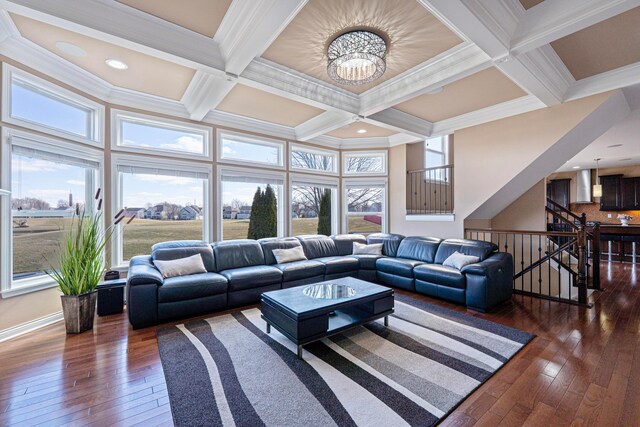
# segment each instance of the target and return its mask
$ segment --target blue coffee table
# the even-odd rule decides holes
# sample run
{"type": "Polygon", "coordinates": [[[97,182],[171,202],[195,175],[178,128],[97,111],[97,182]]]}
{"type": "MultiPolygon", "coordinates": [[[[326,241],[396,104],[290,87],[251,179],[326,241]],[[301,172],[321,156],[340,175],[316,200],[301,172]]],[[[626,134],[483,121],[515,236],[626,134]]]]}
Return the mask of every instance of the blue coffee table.
{"type": "Polygon", "coordinates": [[[261,297],[261,307],[262,317],[265,321],[267,333],[270,333],[272,326],[297,345],[297,355],[302,360],[302,346],[359,325],[383,318],[385,326],[388,326],[388,316],[394,312],[394,291],[389,288],[354,278],[348,277],[313,284],[263,293],[261,297]]]}

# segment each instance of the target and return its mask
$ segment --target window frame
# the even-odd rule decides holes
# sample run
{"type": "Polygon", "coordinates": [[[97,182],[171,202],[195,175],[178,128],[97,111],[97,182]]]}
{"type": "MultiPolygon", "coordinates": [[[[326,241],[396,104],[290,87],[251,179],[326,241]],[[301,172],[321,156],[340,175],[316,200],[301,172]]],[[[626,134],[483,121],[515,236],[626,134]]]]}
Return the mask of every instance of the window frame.
{"type": "MultiPolygon", "coordinates": [[[[11,188],[12,164],[12,147],[15,143],[14,138],[24,141],[28,141],[28,146],[36,148],[40,150],[89,160],[98,164],[95,182],[93,182],[93,189],[85,188],[87,200],[92,200],[95,189],[103,188],[104,178],[104,156],[102,151],[87,146],[74,144],[69,142],[20,130],[4,127],[2,131],[1,152],[2,165],[0,177],[0,188],[11,188]]],[[[0,226],[2,231],[0,241],[0,298],[8,298],[50,288],[56,287],[57,283],[46,274],[13,281],[13,234],[11,216],[11,197],[0,197],[0,226]]],[[[6,196],[10,196],[10,192],[6,190],[6,196]]],[[[27,145],[18,143],[18,145],[27,145]]]]}
{"type": "Polygon", "coordinates": [[[346,234],[350,233],[348,229],[348,218],[349,216],[348,205],[347,188],[353,188],[380,187],[383,189],[382,196],[382,214],[381,233],[388,233],[388,217],[389,213],[388,204],[388,178],[352,178],[350,179],[343,179],[342,186],[342,208],[343,212],[342,219],[342,232],[346,234]]]}
{"type": "Polygon", "coordinates": [[[213,132],[213,128],[209,126],[194,124],[172,119],[161,118],[153,115],[140,113],[119,109],[111,109],[110,113],[111,125],[111,150],[147,155],[160,155],[190,159],[213,160],[213,151],[212,146],[213,132]],[[137,123],[161,129],[174,130],[178,130],[203,135],[204,153],[193,153],[176,150],[153,147],[145,147],[133,145],[128,145],[123,143],[122,126],[124,122],[137,123]]]}
{"type": "Polygon", "coordinates": [[[104,136],[105,106],[53,83],[4,62],[2,66],[3,77],[2,88],[3,92],[2,103],[2,120],[7,123],[54,136],[90,145],[96,147],[104,147],[104,136]],[[41,94],[59,102],[90,111],[90,116],[88,122],[90,135],[84,136],[14,116],[11,113],[11,100],[13,95],[11,88],[14,78],[38,90],[41,94]]]}
{"type": "MultiPolygon", "coordinates": [[[[140,165],[140,161],[144,160],[144,167],[155,167],[159,169],[201,173],[207,174],[208,178],[204,179],[203,198],[203,217],[202,240],[209,242],[213,241],[213,228],[211,224],[214,218],[212,201],[213,175],[213,166],[209,164],[192,162],[181,160],[172,161],[171,165],[167,166],[166,160],[133,154],[113,153],[111,157],[111,205],[113,214],[123,208],[123,180],[121,174],[118,170],[118,165],[135,167],[140,165]]],[[[124,249],[123,232],[116,232],[112,238],[111,247],[111,268],[123,271],[128,270],[128,262],[123,261],[124,249]]]]}
{"type": "Polygon", "coordinates": [[[304,173],[312,173],[325,175],[338,176],[339,174],[339,169],[340,157],[338,151],[320,148],[313,146],[308,146],[292,142],[289,145],[289,170],[304,173]],[[333,170],[322,170],[298,167],[293,166],[293,151],[303,151],[309,153],[329,156],[333,156],[333,170]]]}
{"type": "Polygon", "coordinates": [[[387,176],[388,172],[388,154],[387,150],[368,150],[364,151],[342,151],[342,176],[387,176]],[[382,162],[383,170],[379,172],[349,172],[347,167],[348,159],[354,157],[382,157],[382,162]]]}
{"type": "Polygon", "coordinates": [[[216,176],[217,182],[217,216],[219,220],[217,224],[217,241],[224,241],[222,212],[223,206],[223,175],[236,175],[259,179],[276,179],[282,181],[282,190],[277,190],[277,237],[283,237],[286,233],[286,207],[288,202],[288,195],[286,173],[274,171],[258,171],[244,168],[225,165],[218,167],[216,176]]]}
{"type": "Polygon", "coordinates": [[[449,135],[442,135],[442,136],[426,139],[424,143],[425,145],[424,168],[432,168],[433,166],[427,166],[427,158],[426,154],[430,153],[442,156],[443,162],[440,166],[434,166],[436,167],[443,167],[449,165],[449,135]],[[432,149],[428,148],[428,143],[430,139],[434,139],[436,138],[440,138],[442,142],[442,147],[443,147],[442,151],[432,149]]]}
{"type": "Polygon", "coordinates": [[[328,188],[335,190],[332,195],[331,230],[331,234],[338,234],[340,229],[340,217],[339,213],[340,209],[339,204],[340,183],[338,178],[332,179],[333,178],[312,176],[304,174],[297,174],[289,173],[288,188],[289,201],[288,205],[289,211],[288,213],[289,223],[287,236],[294,236],[293,231],[293,219],[291,215],[291,206],[293,199],[293,186],[315,186],[323,188],[328,188]],[[313,180],[315,184],[311,184],[310,180],[313,180]]]}
{"type": "Polygon", "coordinates": [[[285,141],[266,137],[257,136],[250,134],[218,128],[216,130],[217,162],[231,165],[250,166],[257,166],[270,169],[286,170],[285,158],[286,156],[286,145],[285,141]],[[239,160],[224,157],[223,152],[224,146],[223,141],[224,135],[230,135],[237,138],[242,142],[251,143],[258,145],[273,147],[277,147],[279,151],[278,158],[278,164],[274,164],[257,161],[247,160],[239,160]]]}

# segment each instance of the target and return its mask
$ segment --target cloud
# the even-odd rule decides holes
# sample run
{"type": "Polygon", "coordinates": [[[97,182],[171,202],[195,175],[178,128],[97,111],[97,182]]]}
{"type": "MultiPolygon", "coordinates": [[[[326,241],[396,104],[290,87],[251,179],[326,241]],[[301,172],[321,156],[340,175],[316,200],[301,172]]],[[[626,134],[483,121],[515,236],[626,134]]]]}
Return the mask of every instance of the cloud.
{"type": "Polygon", "coordinates": [[[222,152],[223,150],[223,154],[237,154],[237,152],[231,148],[227,146],[224,146],[222,152]]]}
{"type": "Polygon", "coordinates": [[[21,156],[18,158],[12,158],[12,169],[16,171],[27,172],[53,172],[65,170],[69,169],[68,165],[53,162],[41,159],[33,158],[26,158],[21,156]]]}
{"type": "Polygon", "coordinates": [[[78,186],[84,186],[86,182],[79,180],[69,179],[71,180],[64,181],[68,184],[78,186]]]}
{"type": "Polygon", "coordinates": [[[172,143],[166,143],[160,144],[160,148],[173,150],[178,151],[184,151],[192,153],[203,153],[203,139],[197,138],[190,136],[181,136],[172,143]]]}

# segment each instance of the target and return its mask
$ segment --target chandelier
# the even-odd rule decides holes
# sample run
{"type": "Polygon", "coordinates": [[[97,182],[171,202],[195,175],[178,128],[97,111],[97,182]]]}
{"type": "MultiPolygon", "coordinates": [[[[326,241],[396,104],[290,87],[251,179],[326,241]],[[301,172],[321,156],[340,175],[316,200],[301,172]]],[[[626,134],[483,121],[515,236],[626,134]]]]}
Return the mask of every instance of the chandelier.
{"type": "Polygon", "coordinates": [[[328,60],[328,74],[330,78],[341,84],[348,85],[362,85],[375,80],[382,76],[386,69],[385,57],[387,50],[387,45],[384,39],[375,33],[364,30],[358,30],[345,33],[337,37],[329,44],[327,52],[328,60]]]}

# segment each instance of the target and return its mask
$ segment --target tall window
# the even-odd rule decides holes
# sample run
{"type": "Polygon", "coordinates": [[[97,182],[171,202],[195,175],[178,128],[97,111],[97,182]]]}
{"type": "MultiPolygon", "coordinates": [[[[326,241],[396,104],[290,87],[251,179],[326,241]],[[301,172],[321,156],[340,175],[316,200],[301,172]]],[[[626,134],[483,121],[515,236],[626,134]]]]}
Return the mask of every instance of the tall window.
{"type": "Polygon", "coordinates": [[[337,152],[313,148],[303,147],[299,145],[291,145],[291,150],[290,165],[291,169],[298,169],[302,171],[330,173],[337,173],[337,152]]]}
{"type": "Polygon", "coordinates": [[[258,164],[280,168],[284,167],[284,143],[280,141],[272,140],[226,131],[222,131],[218,133],[218,159],[224,161],[229,161],[237,163],[258,164]]]}
{"type": "Polygon", "coordinates": [[[345,189],[346,217],[346,231],[349,233],[372,233],[385,231],[386,227],[385,189],[386,187],[384,183],[363,183],[346,184],[345,189]]]}
{"type": "Polygon", "coordinates": [[[100,126],[102,119],[103,107],[76,94],[58,87],[50,83],[11,66],[5,64],[3,70],[5,74],[5,81],[4,90],[9,93],[4,98],[3,118],[5,121],[70,139],[96,142],[100,140],[100,126]]]}
{"type": "Polygon", "coordinates": [[[429,168],[443,166],[448,164],[447,153],[448,155],[448,136],[439,136],[441,137],[430,138],[425,141],[425,168],[429,168]]]}
{"type": "Polygon", "coordinates": [[[210,153],[209,147],[211,130],[208,128],[165,119],[161,120],[154,119],[148,116],[127,112],[114,110],[112,117],[116,134],[116,146],[131,151],[144,152],[154,151],[171,153],[187,157],[208,157],[210,153]]]}
{"type": "Polygon", "coordinates": [[[385,151],[377,151],[373,152],[343,152],[343,175],[386,175],[387,171],[387,159],[385,151]]]}
{"type": "Polygon", "coordinates": [[[237,170],[222,170],[220,178],[220,200],[222,208],[221,216],[222,220],[220,229],[222,240],[244,239],[248,237],[249,226],[253,212],[256,207],[253,202],[258,189],[263,193],[269,185],[275,193],[277,215],[275,227],[277,231],[275,237],[283,235],[283,191],[284,179],[281,175],[261,174],[255,174],[249,171],[237,170]]]}
{"type": "Polygon", "coordinates": [[[209,173],[204,171],[156,168],[145,166],[137,166],[130,161],[117,167],[121,201],[117,209],[125,209],[126,216],[133,221],[126,220],[122,226],[121,261],[128,261],[132,256],[149,254],[154,243],[175,240],[208,240],[206,222],[208,215],[207,209],[208,201],[207,194],[209,173]]]}
{"type": "Polygon", "coordinates": [[[44,142],[13,136],[10,150],[11,166],[10,232],[12,237],[12,282],[17,287],[30,284],[40,279],[47,280],[46,272],[58,267],[58,256],[65,234],[69,229],[75,212],[94,208],[93,198],[98,184],[100,164],[96,156],[85,152],[76,152],[60,142],[51,145],[44,142]]]}
{"type": "Polygon", "coordinates": [[[338,223],[337,212],[337,182],[331,181],[327,179],[320,180],[307,176],[300,175],[293,178],[291,185],[291,233],[293,236],[306,234],[321,234],[330,235],[338,232],[337,221],[338,223]]]}

